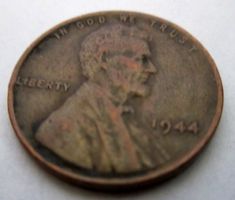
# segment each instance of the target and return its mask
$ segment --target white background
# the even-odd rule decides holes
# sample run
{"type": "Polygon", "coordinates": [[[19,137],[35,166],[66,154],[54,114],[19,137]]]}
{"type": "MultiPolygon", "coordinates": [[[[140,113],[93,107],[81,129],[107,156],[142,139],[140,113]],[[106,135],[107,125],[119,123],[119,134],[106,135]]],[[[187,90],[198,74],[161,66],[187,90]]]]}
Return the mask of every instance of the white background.
{"type": "Polygon", "coordinates": [[[127,199],[188,200],[218,200],[235,200],[235,100],[235,13],[235,0],[126,0],[79,0],[68,0],[64,1],[54,0],[0,0],[0,115],[0,200],[50,200],[109,199],[127,199]],[[159,16],[175,23],[187,30],[199,40],[211,54],[217,65],[224,85],[224,108],[222,118],[216,134],[210,144],[192,166],[180,175],[164,184],[145,191],[131,194],[118,194],[114,195],[91,192],[71,186],[61,181],[44,171],[24,150],[15,136],[9,121],[7,110],[7,88],[10,76],[16,63],[23,52],[30,44],[34,40],[44,32],[60,22],[78,15],[103,10],[121,10],[140,11],[159,16]]]}

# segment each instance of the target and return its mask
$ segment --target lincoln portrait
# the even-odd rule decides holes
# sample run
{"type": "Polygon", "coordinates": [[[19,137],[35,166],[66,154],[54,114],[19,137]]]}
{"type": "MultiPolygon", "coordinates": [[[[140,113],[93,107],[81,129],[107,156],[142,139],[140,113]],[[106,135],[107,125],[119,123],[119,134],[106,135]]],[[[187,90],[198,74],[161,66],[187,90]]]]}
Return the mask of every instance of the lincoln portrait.
{"type": "Polygon", "coordinates": [[[151,61],[151,54],[149,46],[149,36],[142,29],[119,24],[102,26],[101,27],[87,35],[79,46],[79,50],[78,54],[80,67],[86,80],[77,90],[77,91],[66,100],[61,107],[51,113],[41,124],[36,132],[36,140],[42,145],[53,152],[62,159],[78,167],[102,173],[107,173],[111,172],[120,173],[125,173],[134,172],[155,167],[162,160],[164,160],[164,156],[159,150],[151,135],[147,133],[138,126],[138,121],[135,125],[124,119],[125,115],[135,115],[135,111],[131,106],[131,98],[146,98],[151,92],[151,86],[148,82],[151,76],[156,73],[157,67],[151,61]]]}

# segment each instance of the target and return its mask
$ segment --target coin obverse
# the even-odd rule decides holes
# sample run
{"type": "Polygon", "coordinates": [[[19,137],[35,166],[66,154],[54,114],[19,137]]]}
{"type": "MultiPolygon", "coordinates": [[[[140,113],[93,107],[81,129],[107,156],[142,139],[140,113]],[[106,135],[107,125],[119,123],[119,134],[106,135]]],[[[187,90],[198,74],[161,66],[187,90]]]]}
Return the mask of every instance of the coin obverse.
{"type": "Polygon", "coordinates": [[[188,33],[174,24],[154,16],[132,12],[115,11],[95,13],[75,18],[60,24],[48,31],[35,41],[25,52],[18,62],[15,68],[9,84],[8,101],[8,108],[11,122],[18,138],[29,153],[44,167],[55,175],[67,181],[84,187],[103,190],[122,190],[140,187],[159,182],[168,178],[179,172],[197,156],[213,135],[220,119],[223,105],[223,90],[221,80],[214,62],[202,45],[188,33]]]}

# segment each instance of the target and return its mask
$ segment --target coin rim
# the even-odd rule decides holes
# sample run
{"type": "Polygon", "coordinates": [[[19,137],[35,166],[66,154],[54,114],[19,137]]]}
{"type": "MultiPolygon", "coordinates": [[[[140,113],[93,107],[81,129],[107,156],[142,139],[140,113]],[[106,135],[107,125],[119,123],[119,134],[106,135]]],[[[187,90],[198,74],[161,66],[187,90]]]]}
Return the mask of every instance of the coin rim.
{"type": "Polygon", "coordinates": [[[198,155],[210,140],[214,134],[220,120],[222,113],[224,96],[223,95],[223,88],[220,76],[218,70],[214,61],[206,49],[202,45],[201,43],[185,30],[173,23],[159,17],[141,12],[118,10],[114,11],[109,11],[95,12],[75,17],[58,24],[44,33],[33,42],[24,52],[17,63],[13,71],[8,88],[8,111],[11,123],[16,135],[24,147],[42,166],[57,176],[65,180],[85,187],[102,189],[107,188],[124,187],[126,188],[139,185],[143,185],[152,182],[156,182],[164,179],[174,174],[186,165],[198,155]],[[34,48],[47,37],[58,29],[84,18],[105,15],[110,15],[126,14],[142,16],[148,18],[155,19],[163,23],[167,23],[168,24],[188,37],[192,42],[197,44],[203,52],[203,53],[208,60],[213,71],[217,87],[217,100],[216,111],[209,128],[207,132],[203,137],[190,151],[180,158],[173,162],[169,166],[154,170],[144,175],[125,178],[117,178],[119,177],[111,178],[91,177],[80,174],[76,174],[63,169],[54,164],[51,163],[44,159],[30,144],[20,129],[15,116],[14,107],[14,96],[13,91],[17,76],[20,69],[25,60],[34,48]]]}

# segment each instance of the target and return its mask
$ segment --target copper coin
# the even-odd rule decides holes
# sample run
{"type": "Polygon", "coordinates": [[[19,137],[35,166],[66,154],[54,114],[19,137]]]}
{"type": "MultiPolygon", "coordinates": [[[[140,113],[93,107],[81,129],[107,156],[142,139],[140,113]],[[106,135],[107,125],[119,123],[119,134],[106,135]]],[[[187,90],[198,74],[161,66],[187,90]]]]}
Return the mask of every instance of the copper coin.
{"type": "Polygon", "coordinates": [[[29,47],[20,59],[15,68],[9,85],[8,104],[10,119],[17,136],[25,148],[40,164],[54,174],[67,181],[89,188],[117,190],[134,188],[163,180],[173,175],[182,169],[203,149],[214,133],[221,115],[223,103],[223,91],[220,77],[214,62],[208,53],[199,42],[188,33],[174,24],[163,19],[145,14],[130,12],[101,12],[74,18],[58,25],[44,34],[29,47]]]}

